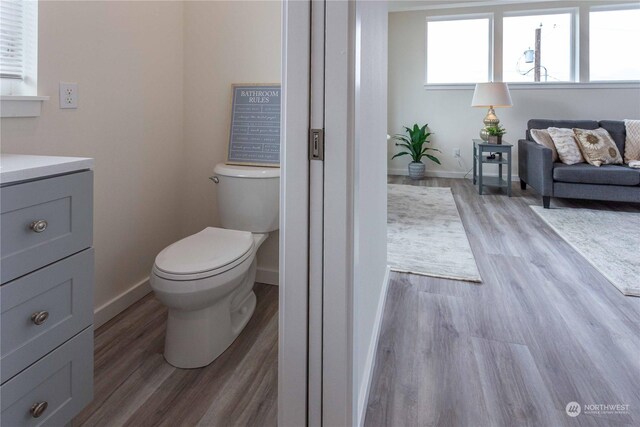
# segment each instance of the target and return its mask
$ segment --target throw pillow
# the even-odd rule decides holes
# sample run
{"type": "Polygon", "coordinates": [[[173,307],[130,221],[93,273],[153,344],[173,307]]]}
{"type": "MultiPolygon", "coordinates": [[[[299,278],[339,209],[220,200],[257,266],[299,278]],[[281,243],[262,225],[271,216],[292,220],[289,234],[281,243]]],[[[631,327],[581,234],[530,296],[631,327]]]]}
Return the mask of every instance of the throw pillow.
{"type": "Polygon", "coordinates": [[[552,150],[552,161],[556,163],[559,159],[557,151],[552,139],[547,129],[530,129],[530,134],[532,138],[536,143],[552,150]]]}
{"type": "Polygon", "coordinates": [[[588,163],[598,167],[604,164],[622,164],[622,158],[618,149],[608,132],[604,128],[599,128],[594,130],[574,129],[573,130],[583,156],[588,163]]]}
{"type": "Polygon", "coordinates": [[[549,127],[548,131],[556,148],[558,155],[562,163],[569,165],[580,163],[585,161],[578,147],[575,136],[572,130],[573,129],[549,127]]]}
{"type": "Polygon", "coordinates": [[[640,120],[624,120],[626,129],[626,136],[624,158],[625,163],[629,163],[632,161],[640,161],[640,120]]]}

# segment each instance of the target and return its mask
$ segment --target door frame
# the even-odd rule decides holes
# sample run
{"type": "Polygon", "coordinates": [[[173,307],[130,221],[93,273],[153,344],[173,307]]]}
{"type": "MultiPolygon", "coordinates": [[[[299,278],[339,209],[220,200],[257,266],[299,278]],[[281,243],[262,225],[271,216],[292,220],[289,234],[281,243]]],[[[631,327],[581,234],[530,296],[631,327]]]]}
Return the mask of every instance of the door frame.
{"type": "Polygon", "coordinates": [[[353,188],[355,102],[355,1],[325,1],[325,80],[331,83],[325,85],[324,218],[322,340],[322,397],[319,403],[316,398],[309,399],[309,318],[309,203],[310,175],[308,142],[309,132],[311,33],[311,1],[284,0],[282,11],[282,84],[281,155],[279,338],[278,375],[278,425],[283,426],[305,426],[308,421],[309,406],[322,410],[322,426],[348,426],[354,424],[353,345],[353,280],[354,238],[353,213],[354,201],[353,188]]]}
{"type": "Polygon", "coordinates": [[[282,81],[280,216],[279,267],[278,393],[278,425],[283,426],[304,426],[307,422],[308,355],[307,351],[308,333],[308,299],[309,165],[308,155],[310,50],[310,5],[308,1],[285,0],[282,5],[282,81]]]}
{"type": "Polygon", "coordinates": [[[353,312],[354,208],[355,95],[355,15],[356,1],[326,1],[325,80],[325,113],[324,248],[323,386],[323,426],[348,426],[354,424],[353,409],[353,312]]]}

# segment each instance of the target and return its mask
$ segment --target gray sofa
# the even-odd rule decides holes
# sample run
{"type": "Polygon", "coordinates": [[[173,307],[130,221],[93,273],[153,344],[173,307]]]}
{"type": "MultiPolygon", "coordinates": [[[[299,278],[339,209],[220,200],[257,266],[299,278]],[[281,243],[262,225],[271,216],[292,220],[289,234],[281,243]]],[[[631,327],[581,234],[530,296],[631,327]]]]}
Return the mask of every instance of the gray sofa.
{"type": "Polygon", "coordinates": [[[570,165],[552,161],[552,151],[548,148],[538,144],[532,140],[529,129],[545,129],[549,127],[592,129],[601,127],[607,130],[615,142],[620,152],[624,157],[624,147],[626,135],[624,121],[559,120],[533,119],[528,122],[526,138],[518,141],[518,160],[521,188],[526,189],[527,184],[534,188],[543,198],[543,206],[549,209],[551,197],[601,200],[631,202],[640,202],[640,169],[634,169],[624,165],[605,165],[598,167],[585,163],[570,165]]]}

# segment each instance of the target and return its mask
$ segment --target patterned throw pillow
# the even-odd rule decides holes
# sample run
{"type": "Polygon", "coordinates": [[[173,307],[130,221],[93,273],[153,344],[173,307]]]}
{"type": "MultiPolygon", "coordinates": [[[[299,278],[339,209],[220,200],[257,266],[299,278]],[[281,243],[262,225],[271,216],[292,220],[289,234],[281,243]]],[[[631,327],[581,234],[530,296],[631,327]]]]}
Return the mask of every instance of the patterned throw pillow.
{"type": "Polygon", "coordinates": [[[640,161],[640,120],[630,120],[626,119],[625,121],[626,135],[625,148],[624,159],[625,163],[629,163],[632,161],[640,161]]]}
{"type": "Polygon", "coordinates": [[[572,129],[551,127],[547,129],[552,139],[557,151],[559,157],[562,163],[569,165],[585,162],[578,146],[574,133],[572,129]]]}
{"type": "Polygon", "coordinates": [[[622,157],[615,143],[607,131],[603,128],[599,128],[594,130],[573,129],[581,151],[585,159],[588,163],[598,167],[604,164],[622,164],[622,157]]]}
{"type": "Polygon", "coordinates": [[[552,161],[556,163],[559,159],[557,151],[552,139],[547,129],[530,129],[530,134],[532,138],[536,143],[552,150],[552,161]]]}

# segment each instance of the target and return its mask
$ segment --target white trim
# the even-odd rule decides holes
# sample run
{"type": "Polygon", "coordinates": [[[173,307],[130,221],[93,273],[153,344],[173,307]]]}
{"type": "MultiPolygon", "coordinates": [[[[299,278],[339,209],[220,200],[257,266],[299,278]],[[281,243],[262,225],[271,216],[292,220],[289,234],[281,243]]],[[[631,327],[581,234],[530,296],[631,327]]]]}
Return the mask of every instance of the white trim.
{"type": "Polygon", "coordinates": [[[307,424],[307,367],[308,263],[308,200],[309,186],[308,145],[299,141],[307,141],[309,129],[310,21],[310,1],[284,0],[282,4],[281,67],[282,78],[281,153],[279,259],[280,281],[282,285],[279,294],[278,351],[278,426],[302,426],[307,424]]]}
{"type": "Polygon", "coordinates": [[[451,2],[447,4],[426,5],[407,7],[402,7],[392,8],[395,2],[391,1],[389,11],[392,12],[417,11],[424,10],[460,9],[465,8],[479,7],[498,6],[526,3],[547,2],[550,0],[494,0],[492,1],[466,2],[451,2]]]}
{"type": "Polygon", "coordinates": [[[6,118],[13,117],[37,117],[41,115],[41,110],[43,101],[49,101],[49,96],[0,96],[0,117],[6,118]]]}
{"type": "Polygon", "coordinates": [[[426,15],[426,22],[448,21],[467,20],[489,19],[493,19],[493,12],[479,12],[475,13],[444,15],[426,15]]]}
{"type": "Polygon", "coordinates": [[[255,281],[261,283],[277,286],[279,285],[279,273],[277,269],[258,267],[256,271],[256,277],[255,281]]]}
{"type": "Polygon", "coordinates": [[[573,14],[578,12],[579,8],[578,6],[574,7],[557,7],[553,8],[549,7],[538,9],[510,10],[506,10],[502,13],[504,17],[519,17],[535,15],[542,15],[569,14],[573,14]]]}
{"type": "MultiPolygon", "coordinates": [[[[428,56],[429,52],[428,47],[428,24],[431,22],[468,20],[479,20],[488,19],[488,28],[488,57],[487,82],[492,81],[492,79],[494,68],[494,12],[481,12],[479,13],[447,15],[427,15],[425,19],[424,34],[424,84],[428,85],[428,56]]],[[[459,83],[433,83],[436,85],[456,85],[459,83]]],[[[463,84],[471,84],[469,83],[460,83],[463,84]]]]}
{"type": "MultiPolygon", "coordinates": [[[[548,83],[531,83],[507,82],[511,91],[516,90],[538,90],[561,89],[640,89],[640,81],[621,81],[617,82],[613,81],[597,81],[592,82],[570,82],[548,83]]],[[[425,90],[475,90],[475,83],[462,83],[460,84],[423,84],[425,90]]]]}
{"type": "Polygon", "coordinates": [[[633,10],[640,9],[640,4],[636,2],[632,3],[623,3],[611,4],[593,5],[588,7],[588,12],[603,12],[610,11],[629,10],[633,10]]]}
{"type": "Polygon", "coordinates": [[[50,99],[50,97],[48,96],[38,96],[18,95],[2,95],[1,97],[0,95],[0,100],[5,101],[46,101],[50,99]]]}
{"type": "Polygon", "coordinates": [[[323,375],[322,426],[349,426],[353,424],[355,415],[355,387],[353,380],[353,279],[354,253],[353,246],[354,226],[353,209],[354,183],[355,75],[355,60],[356,6],[357,2],[335,1],[326,1],[325,82],[330,82],[325,87],[325,129],[324,186],[325,190],[324,213],[324,253],[323,272],[324,278],[323,321],[323,375]]]}
{"type": "Polygon", "coordinates": [[[372,332],[372,337],[366,358],[363,378],[359,388],[358,405],[358,413],[357,426],[360,427],[364,425],[367,405],[369,398],[370,390],[373,377],[381,328],[386,304],[387,297],[390,278],[390,267],[387,266],[380,295],[372,332]]]}
{"type": "MultiPolygon", "coordinates": [[[[434,177],[435,178],[450,178],[461,179],[465,178],[471,180],[472,178],[472,171],[467,172],[461,171],[431,171],[427,170],[424,175],[428,178],[434,177]]],[[[389,168],[387,174],[390,176],[394,175],[399,176],[409,176],[407,168],[389,168]]],[[[496,177],[498,173],[483,173],[483,176],[488,177],[496,177]]],[[[512,182],[516,182],[520,177],[516,174],[512,174],[512,182]]]]}
{"type": "Polygon", "coordinates": [[[94,310],[94,329],[98,328],[113,318],[133,304],[141,299],[152,291],[150,285],[148,276],[124,292],[118,295],[94,310]]]}
{"type": "MultiPolygon", "coordinates": [[[[450,178],[464,178],[466,172],[458,171],[431,171],[427,170],[425,173],[427,177],[450,178]]],[[[408,171],[406,167],[404,168],[388,168],[387,175],[409,176],[408,171]]],[[[471,172],[469,172],[467,176],[471,176],[471,172]]]]}
{"type": "MultiPolygon", "coordinates": [[[[489,1],[467,2],[457,2],[453,1],[445,4],[436,4],[432,5],[426,4],[408,7],[394,7],[397,2],[393,1],[388,2],[390,6],[389,13],[418,11],[437,10],[461,9],[493,7],[497,7],[506,8],[523,5],[539,3],[552,3],[559,0],[487,0],[489,1]]],[[[605,8],[609,7],[614,8],[617,6],[623,7],[628,6],[632,7],[637,4],[637,0],[626,3],[624,1],[615,5],[609,5],[605,2],[598,0],[598,4],[593,5],[588,7],[595,8],[605,8]]],[[[570,1],[560,1],[558,5],[549,5],[549,9],[557,7],[561,8],[572,2],[570,1]]],[[[416,1],[415,3],[420,3],[416,1]]]]}

